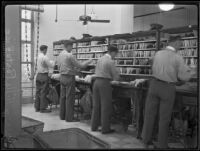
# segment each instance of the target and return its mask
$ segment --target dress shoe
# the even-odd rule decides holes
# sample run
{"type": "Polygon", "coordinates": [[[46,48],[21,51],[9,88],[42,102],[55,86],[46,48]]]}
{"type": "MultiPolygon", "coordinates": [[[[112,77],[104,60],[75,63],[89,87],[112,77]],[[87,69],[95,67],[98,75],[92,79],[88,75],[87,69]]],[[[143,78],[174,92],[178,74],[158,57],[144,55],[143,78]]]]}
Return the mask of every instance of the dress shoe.
{"type": "Polygon", "coordinates": [[[95,132],[99,130],[97,129],[91,129],[91,131],[95,132]]]}
{"type": "Polygon", "coordinates": [[[139,134],[136,138],[140,140],[142,140],[142,138],[139,134]]]}
{"type": "Polygon", "coordinates": [[[110,131],[102,132],[102,134],[107,134],[114,133],[116,131],[113,129],[108,130],[110,131]]]}
{"type": "Polygon", "coordinates": [[[147,149],[148,148],[154,148],[154,145],[152,141],[150,141],[146,143],[142,140],[141,139],[141,143],[143,144],[143,147],[147,149]]]}
{"type": "Polygon", "coordinates": [[[45,110],[41,110],[40,113],[48,113],[52,111],[48,109],[43,109],[45,110]]]}
{"type": "Polygon", "coordinates": [[[91,129],[91,131],[96,132],[101,132],[101,129],[91,129]]]}
{"type": "Polygon", "coordinates": [[[79,122],[81,120],[77,119],[74,119],[70,120],[66,120],[66,122],[79,122]]]}
{"type": "Polygon", "coordinates": [[[35,112],[39,112],[40,110],[39,109],[35,109],[35,112]]]}

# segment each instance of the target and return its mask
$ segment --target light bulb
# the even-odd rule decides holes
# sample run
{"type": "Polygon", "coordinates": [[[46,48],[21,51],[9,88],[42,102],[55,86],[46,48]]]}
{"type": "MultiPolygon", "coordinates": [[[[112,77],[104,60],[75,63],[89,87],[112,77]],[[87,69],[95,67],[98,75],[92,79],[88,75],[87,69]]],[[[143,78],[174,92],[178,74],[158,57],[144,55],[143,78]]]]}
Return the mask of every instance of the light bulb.
{"type": "Polygon", "coordinates": [[[168,11],[174,8],[174,4],[159,4],[159,8],[164,11],[168,11]]]}

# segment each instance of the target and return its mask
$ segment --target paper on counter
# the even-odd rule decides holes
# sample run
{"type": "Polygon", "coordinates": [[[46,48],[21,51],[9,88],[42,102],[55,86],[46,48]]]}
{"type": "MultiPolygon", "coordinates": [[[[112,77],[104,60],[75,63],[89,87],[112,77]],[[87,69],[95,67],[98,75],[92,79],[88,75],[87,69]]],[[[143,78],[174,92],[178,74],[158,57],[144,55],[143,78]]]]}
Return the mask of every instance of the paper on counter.
{"type": "Polygon", "coordinates": [[[51,77],[52,79],[60,81],[60,74],[52,74],[51,77]]]}
{"type": "Polygon", "coordinates": [[[111,84],[119,84],[119,81],[111,81],[111,84]]]}
{"type": "Polygon", "coordinates": [[[145,79],[137,79],[135,80],[130,82],[130,85],[134,85],[136,87],[141,83],[145,82],[147,80],[145,79]]]}
{"type": "Polygon", "coordinates": [[[84,80],[85,80],[85,82],[91,83],[92,79],[92,76],[91,75],[87,75],[84,80]]]}

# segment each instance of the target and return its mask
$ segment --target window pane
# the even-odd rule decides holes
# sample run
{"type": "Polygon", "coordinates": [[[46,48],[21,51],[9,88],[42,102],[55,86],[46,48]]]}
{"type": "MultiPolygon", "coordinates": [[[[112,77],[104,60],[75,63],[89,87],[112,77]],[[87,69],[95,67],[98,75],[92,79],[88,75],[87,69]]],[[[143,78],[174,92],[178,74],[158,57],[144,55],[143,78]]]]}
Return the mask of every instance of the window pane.
{"type": "Polygon", "coordinates": [[[31,18],[31,11],[29,10],[24,10],[24,8],[21,12],[21,17],[22,19],[26,19],[30,20],[31,18]]]}
{"type": "Polygon", "coordinates": [[[31,39],[31,23],[27,22],[22,22],[21,25],[21,36],[22,40],[26,41],[30,41],[31,39]]]}
{"type": "MultiPolygon", "coordinates": [[[[22,88],[22,97],[31,97],[32,95],[32,91],[31,86],[32,88],[32,82],[29,78],[27,74],[27,64],[22,64],[21,66],[22,68],[21,75],[22,73],[21,77],[22,75],[22,80],[21,84],[22,88]]],[[[28,64],[29,70],[31,69],[31,64],[28,64]]]]}
{"type": "Polygon", "coordinates": [[[22,62],[31,62],[31,44],[27,44],[25,43],[23,44],[22,45],[22,54],[21,52],[22,56],[22,62]]]}
{"type": "Polygon", "coordinates": [[[29,80],[28,72],[31,76],[31,64],[22,64],[21,68],[22,66],[21,70],[22,78],[22,82],[31,82],[30,78],[29,80]]]}

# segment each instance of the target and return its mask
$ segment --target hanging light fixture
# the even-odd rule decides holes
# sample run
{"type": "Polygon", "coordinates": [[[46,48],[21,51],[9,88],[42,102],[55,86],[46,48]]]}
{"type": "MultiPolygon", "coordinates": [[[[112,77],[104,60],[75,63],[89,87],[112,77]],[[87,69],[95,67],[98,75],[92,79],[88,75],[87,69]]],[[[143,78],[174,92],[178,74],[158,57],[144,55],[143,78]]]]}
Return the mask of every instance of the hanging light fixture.
{"type": "Polygon", "coordinates": [[[168,11],[174,8],[174,4],[159,4],[159,8],[164,11],[168,11]]]}

